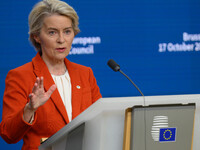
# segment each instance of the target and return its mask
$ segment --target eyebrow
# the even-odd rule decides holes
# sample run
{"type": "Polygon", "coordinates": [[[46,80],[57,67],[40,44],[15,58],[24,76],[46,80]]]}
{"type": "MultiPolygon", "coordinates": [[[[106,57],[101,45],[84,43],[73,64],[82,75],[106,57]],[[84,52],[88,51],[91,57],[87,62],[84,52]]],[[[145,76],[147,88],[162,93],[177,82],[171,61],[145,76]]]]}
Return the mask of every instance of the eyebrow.
{"type": "MultiPolygon", "coordinates": [[[[49,28],[46,29],[48,30],[58,30],[58,29],[53,27],[49,27],[49,28]]],[[[66,30],[71,28],[73,27],[67,27],[62,30],[66,30]]]]}

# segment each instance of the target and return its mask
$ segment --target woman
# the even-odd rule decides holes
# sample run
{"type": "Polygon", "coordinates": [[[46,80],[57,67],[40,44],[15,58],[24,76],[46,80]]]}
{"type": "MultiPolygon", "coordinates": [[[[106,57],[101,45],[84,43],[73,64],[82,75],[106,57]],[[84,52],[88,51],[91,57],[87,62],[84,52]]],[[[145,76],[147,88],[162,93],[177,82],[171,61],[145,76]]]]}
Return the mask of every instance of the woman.
{"type": "Polygon", "coordinates": [[[30,40],[38,52],[31,62],[10,71],[9,72],[6,78],[6,84],[3,101],[3,114],[2,121],[0,125],[0,134],[5,141],[9,143],[15,143],[22,139],[24,141],[22,149],[37,149],[40,144],[40,138],[49,137],[58,131],[93,103],[98,100],[101,96],[96,80],[91,69],[87,67],[70,62],[66,57],[69,54],[74,36],[79,33],[78,22],[78,17],[73,8],[64,2],[57,0],[43,0],[34,7],[29,16],[29,28],[30,40]]]}

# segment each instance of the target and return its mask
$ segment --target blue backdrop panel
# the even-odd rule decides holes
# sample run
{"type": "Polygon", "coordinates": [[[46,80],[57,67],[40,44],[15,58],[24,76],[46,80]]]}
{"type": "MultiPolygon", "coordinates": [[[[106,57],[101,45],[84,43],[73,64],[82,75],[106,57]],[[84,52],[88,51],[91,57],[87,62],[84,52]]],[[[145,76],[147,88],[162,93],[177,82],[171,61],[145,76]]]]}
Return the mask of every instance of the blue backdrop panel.
{"type": "MultiPolygon", "coordinates": [[[[163,95],[186,94],[200,94],[200,71],[199,67],[200,63],[200,0],[170,0],[166,1],[154,0],[101,0],[89,1],[91,0],[77,1],[70,0],[66,1],[75,8],[80,18],[80,25],[81,33],[77,35],[72,46],[71,54],[67,57],[71,61],[91,67],[95,75],[103,97],[140,96],[139,92],[133,87],[129,81],[118,72],[113,72],[107,65],[107,61],[112,58],[119,64],[124,72],[131,77],[145,95],[163,95]]],[[[1,44],[0,59],[0,120],[2,120],[2,102],[5,85],[5,79],[8,71],[30,61],[37,54],[28,40],[28,15],[37,0],[21,0],[19,1],[11,0],[9,1],[2,1],[0,7],[0,40],[1,44]]],[[[18,144],[8,145],[0,138],[1,149],[20,149],[22,143],[21,140],[18,144]]]]}

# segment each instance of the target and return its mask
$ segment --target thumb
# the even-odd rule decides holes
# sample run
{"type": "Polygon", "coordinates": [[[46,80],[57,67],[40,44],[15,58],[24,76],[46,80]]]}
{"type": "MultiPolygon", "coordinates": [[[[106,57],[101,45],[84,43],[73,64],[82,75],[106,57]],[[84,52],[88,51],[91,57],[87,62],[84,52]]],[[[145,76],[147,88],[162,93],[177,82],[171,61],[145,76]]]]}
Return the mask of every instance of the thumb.
{"type": "Polygon", "coordinates": [[[51,95],[55,90],[57,88],[55,84],[53,84],[46,93],[47,93],[47,94],[50,98],[51,95]]]}

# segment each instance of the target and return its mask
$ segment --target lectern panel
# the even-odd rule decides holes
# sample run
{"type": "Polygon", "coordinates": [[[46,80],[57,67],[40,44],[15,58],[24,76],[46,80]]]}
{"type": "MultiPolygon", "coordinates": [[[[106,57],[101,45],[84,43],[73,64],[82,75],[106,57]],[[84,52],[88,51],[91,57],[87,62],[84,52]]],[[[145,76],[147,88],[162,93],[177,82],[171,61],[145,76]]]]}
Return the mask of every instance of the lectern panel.
{"type": "Polygon", "coordinates": [[[85,123],[82,124],[74,129],[70,132],[69,133],[67,137],[66,149],[64,150],[84,150],[82,149],[83,145],[83,141],[84,133],[85,123]]]}
{"type": "Polygon", "coordinates": [[[131,146],[131,150],[187,150],[191,150],[192,146],[193,128],[194,122],[194,118],[195,106],[193,103],[188,105],[160,105],[144,107],[134,107],[132,113],[132,123],[131,146]]]}

